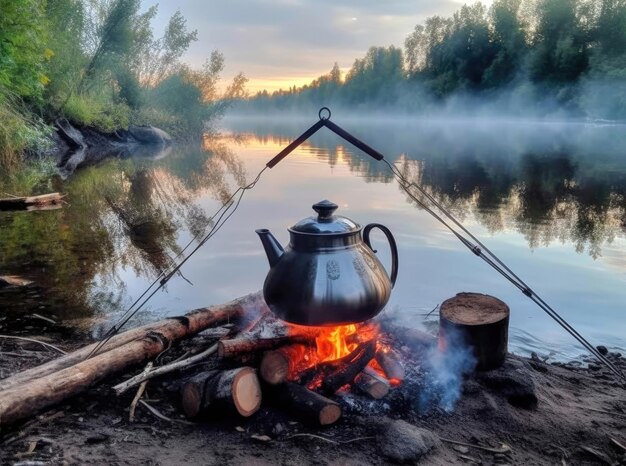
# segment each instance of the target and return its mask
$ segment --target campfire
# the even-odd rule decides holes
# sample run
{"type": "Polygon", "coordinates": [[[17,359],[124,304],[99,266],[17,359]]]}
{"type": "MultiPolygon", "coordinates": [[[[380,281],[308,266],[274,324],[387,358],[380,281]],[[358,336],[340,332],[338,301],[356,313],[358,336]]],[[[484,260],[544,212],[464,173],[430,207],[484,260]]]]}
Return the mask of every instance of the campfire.
{"type": "Polygon", "coordinates": [[[387,395],[391,389],[401,384],[405,374],[400,355],[392,347],[388,338],[376,322],[368,322],[328,327],[313,327],[290,324],[275,317],[267,309],[234,337],[221,339],[218,344],[218,355],[225,364],[246,363],[252,366],[258,363],[258,374],[261,380],[250,377],[255,369],[247,366],[195,378],[186,383],[183,389],[183,407],[187,415],[193,418],[203,412],[203,404],[211,403],[221,396],[229,400],[241,415],[248,416],[254,413],[260,404],[261,397],[278,400],[298,413],[320,425],[332,424],[341,417],[341,407],[329,398],[336,394],[349,392],[373,399],[380,399],[387,395]],[[227,387],[219,393],[218,386],[227,387]]]}

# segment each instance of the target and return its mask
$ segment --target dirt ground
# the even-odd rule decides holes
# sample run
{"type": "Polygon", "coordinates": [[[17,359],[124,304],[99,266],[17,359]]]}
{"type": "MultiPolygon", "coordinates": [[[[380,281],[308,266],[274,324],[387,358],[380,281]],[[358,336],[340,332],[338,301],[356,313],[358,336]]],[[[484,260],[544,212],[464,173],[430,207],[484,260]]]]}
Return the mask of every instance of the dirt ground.
{"type": "MultiPolygon", "coordinates": [[[[406,383],[381,402],[359,404],[362,397],[348,396],[342,400],[344,415],[338,423],[325,429],[304,424],[290,414],[266,405],[253,416],[245,419],[230,414],[190,424],[180,413],[177,382],[153,380],[148,386],[146,401],[171,420],[161,420],[140,404],[134,423],[129,422],[129,407],[135,390],[118,398],[112,393],[111,386],[138,372],[141,368],[109,380],[73,399],[3,432],[0,438],[0,464],[25,466],[102,464],[121,465],[305,465],[377,465],[403,461],[428,465],[471,464],[577,465],[596,464],[626,464],[626,391],[608,371],[592,363],[577,362],[556,365],[510,355],[502,369],[465,377],[460,399],[451,413],[434,406],[423,412],[419,407],[420,389],[417,384],[406,383]],[[399,419],[432,432],[441,439],[426,455],[407,458],[393,452],[393,448],[411,447],[414,437],[396,438],[395,427],[407,428],[399,419]],[[465,443],[471,446],[458,445],[450,441],[465,443]]],[[[55,357],[55,353],[35,344],[3,340],[0,344],[0,376],[4,377],[55,357]]],[[[608,353],[612,361],[626,372],[626,360],[618,353],[608,353]]],[[[61,346],[68,351],[74,344],[61,346]]]]}

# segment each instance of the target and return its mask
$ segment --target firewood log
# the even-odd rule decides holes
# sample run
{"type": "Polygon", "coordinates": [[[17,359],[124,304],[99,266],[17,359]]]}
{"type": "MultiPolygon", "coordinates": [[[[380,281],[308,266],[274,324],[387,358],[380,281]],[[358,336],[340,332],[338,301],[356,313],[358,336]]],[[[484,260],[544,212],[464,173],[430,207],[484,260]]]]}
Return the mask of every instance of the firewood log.
{"type": "Polygon", "coordinates": [[[272,403],[308,422],[318,425],[329,425],[334,423],[341,417],[342,411],[339,404],[296,383],[288,382],[267,388],[272,403]]]}
{"type": "Polygon", "coordinates": [[[192,335],[211,325],[235,319],[244,312],[245,308],[262,302],[262,296],[258,292],[224,305],[196,310],[183,317],[170,319],[127,332],[131,335],[121,334],[114,338],[105,346],[103,351],[86,360],[94,344],[43,365],[13,376],[1,381],[0,388],[0,429],[16,421],[33,415],[39,410],[60,402],[85,390],[104,378],[155,357],[176,340],[192,335]]]}
{"type": "Polygon", "coordinates": [[[387,378],[395,380],[399,382],[403,381],[405,377],[405,369],[400,360],[399,356],[395,352],[390,350],[391,351],[378,351],[376,354],[375,359],[383,370],[387,378]]]}
{"type": "Polygon", "coordinates": [[[202,414],[219,411],[228,408],[234,410],[244,417],[249,417],[259,409],[262,397],[260,384],[255,369],[247,367],[223,371],[211,371],[198,374],[191,378],[182,387],[182,405],[185,415],[189,418],[195,418],[202,414]]]}
{"type": "Polygon", "coordinates": [[[334,393],[344,385],[352,383],[356,377],[375,356],[376,343],[374,339],[369,342],[364,343],[349,355],[337,369],[333,371],[323,379],[321,387],[323,392],[330,394],[334,393]]]}
{"type": "Polygon", "coordinates": [[[357,375],[354,382],[355,386],[362,392],[375,399],[380,399],[387,395],[390,389],[390,385],[388,381],[374,370],[369,367],[367,367],[357,375]]]}
{"type": "Polygon", "coordinates": [[[295,344],[284,346],[275,350],[265,352],[261,361],[259,373],[262,379],[269,384],[274,385],[287,381],[290,374],[295,374],[298,365],[302,363],[308,351],[312,351],[311,347],[301,344],[295,344]]]}
{"type": "Polygon", "coordinates": [[[492,296],[476,293],[459,293],[455,296],[443,302],[440,309],[440,333],[441,347],[457,344],[466,344],[472,347],[477,361],[477,370],[490,370],[501,366],[504,362],[507,353],[508,339],[509,307],[502,301],[492,296]]]}
{"type": "MultiPolygon", "coordinates": [[[[184,332],[187,337],[219,323],[237,321],[245,312],[255,308],[267,308],[260,291],[237,299],[225,304],[196,309],[183,316],[170,318],[125,331],[114,336],[96,353],[101,354],[140,339],[151,332],[166,334],[173,332],[180,333],[184,332]]],[[[0,400],[3,391],[11,387],[17,387],[31,380],[35,380],[83,362],[99,343],[94,343],[61,357],[14,375],[5,379],[0,380],[0,400]]]]}

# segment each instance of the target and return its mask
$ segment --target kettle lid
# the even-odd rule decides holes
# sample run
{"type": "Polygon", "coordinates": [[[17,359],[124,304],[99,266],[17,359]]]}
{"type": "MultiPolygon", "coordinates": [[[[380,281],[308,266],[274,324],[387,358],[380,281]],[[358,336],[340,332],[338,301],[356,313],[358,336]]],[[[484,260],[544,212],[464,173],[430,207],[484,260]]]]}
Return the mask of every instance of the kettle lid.
{"type": "Polygon", "coordinates": [[[289,229],[296,233],[318,234],[334,234],[354,232],[361,230],[361,226],[348,218],[337,215],[332,215],[339,205],[327,200],[323,200],[311,206],[319,215],[309,217],[302,220],[289,229]]]}

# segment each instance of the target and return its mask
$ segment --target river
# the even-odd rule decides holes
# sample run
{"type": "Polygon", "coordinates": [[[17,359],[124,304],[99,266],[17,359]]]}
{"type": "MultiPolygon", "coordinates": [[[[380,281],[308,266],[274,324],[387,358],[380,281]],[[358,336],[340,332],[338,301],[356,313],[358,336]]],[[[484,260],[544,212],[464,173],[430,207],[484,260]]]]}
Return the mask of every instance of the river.
{"type": "MultiPolygon", "coordinates": [[[[626,350],[626,135],[624,125],[492,120],[469,121],[434,121],[385,118],[361,119],[336,115],[333,120],[379,151],[412,180],[418,182],[590,341],[620,351],[626,350]]],[[[19,274],[34,280],[36,286],[23,291],[0,292],[1,324],[5,329],[31,328],[34,335],[40,330],[31,315],[35,313],[96,336],[106,330],[195,236],[205,235],[212,215],[237,187],[251,181],[265,163],[314,122],[303,118],[231,118],[222,122],[219,136],[206,138],[201,147],[175,147],[167,157],[157,160],[146,158],[113,159],[79,171],[66,181],[55,175],[36,182],[35,192],[57,190],[68,194],[68,205],[56,211],[0,213],[0,274],[19,274]]],[[[236,212],[165,287],[134,318],[130,325],[225,301],[261,288],[269,266],[254,229],[269,228],[283,245],[288,241],[287,227],[312,214],[311,205],[325,198],[339,205],[339,212],[363,225],[372,222],[385,224],[395,234],[400,256],[399,276],[386,311],[403,324],[432,329],[436,324],[436,306],[459,291],[474,291],[493,295],[510,304],[510,350],[526,356],[532,351],[557,359],[570,359],[583,353],[582,347],[520,292],[470,252],[436,220],[406,197],[387,169],[324,128],[273,169],[265,171],[255,188],[246,192],[236,212]]],[[[383,263],[389,267],[390,256],[383,235],[373,237],[383,263]]]]}

